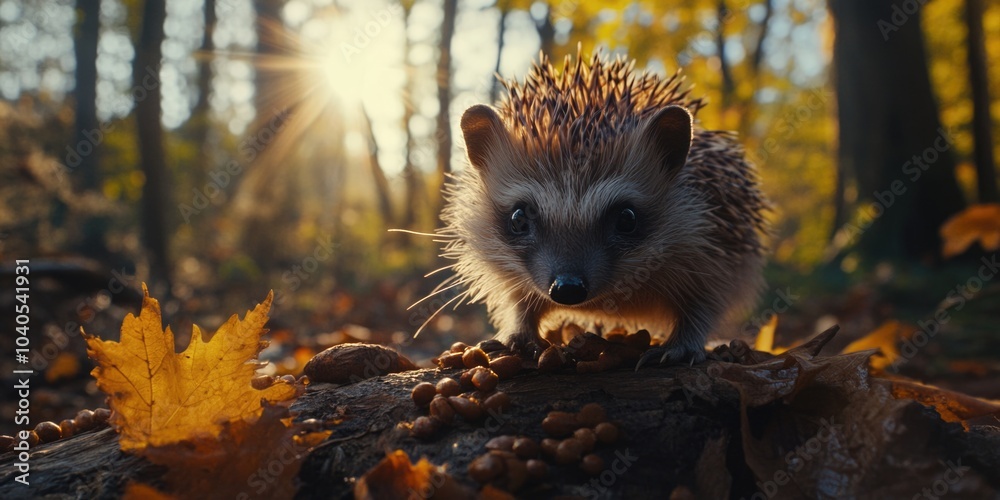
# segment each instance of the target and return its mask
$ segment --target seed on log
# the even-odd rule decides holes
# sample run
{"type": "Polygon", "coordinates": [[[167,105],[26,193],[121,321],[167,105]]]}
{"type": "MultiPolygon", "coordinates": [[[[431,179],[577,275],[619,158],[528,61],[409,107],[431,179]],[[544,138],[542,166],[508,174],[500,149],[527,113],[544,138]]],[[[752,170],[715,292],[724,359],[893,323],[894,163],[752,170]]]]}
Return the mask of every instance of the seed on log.
{"type": "Polygon", "coordinates": [[[437,393],[443,396],[448,397],[457,395],[462,393],[460,383],[452,378],[447,377],[442,379],[437,383],[436,388],[437,393]]]}
{"type": "Polygon", "coordinates": [[[303,371],[313,382],[344,383],[354,382],[382,375],[416,369],[415,365],[405,357],[386,347],[372,344],[348,343],[329,348],[317,354],[305,365],[303,371]]]}
{"type": "Polygon", "coordinates": [[[448,400],[455,412],[462,416],[466,421],[479,421],[484,415],[482,407],[476,402],[460,396],[453,396],[448,398],[448,400]]]}
{"type": "Polygon", "coordinates": [[[511,407],[510,397],[505,393],[501,392],[497,392],[487,398],[483,403],[483,408],[492,413],[501,413],[511,407]]]}
{"type": "Polygon", "coordinates": [[[477,347],[473,347],[464,351],[462,358],[463,363],[466,368],[472,368],[478,366],[489,366],[489,358],[483,350],[477,347]]]}
{"type": "Polygon", "coordinates": [[[559,411],[551,411],[543,420],[542,427],[545,432],[554,437],[564,437],[570,434],[580,426],[576,414],[559,411]]]}
{"type": "Polygon", "coordinates": [[[415,404],[419,407],[424,407],[430,404],[437,392],[435,385],[428,382],[420,382],[412,389],[411,396],[415,404]]]}
{"type": "Polygon", "coordinates": [[[581,426],[594,428],[597,424],[607,421],[607,416],[603,407],[596,403],[588,403],[582,407],[577,416],[577,418],[581,426]]]}
{"type": "Polygon", "coordinates": [[[471,371],[473,371],[472,380],[473,385],[482,392],[488,393],[493,391],[497,386],[499,379],[497,375],[488,368],[481,367],[477,367],[471,371]]]}
{"type": "Polygon", "coordinates": [[[506,356],[502,356],[489,362],[489,367],[501,380],[505,380],[511,378],[521,370],[522,365],[522,361],[520,357],[511,355],[506,356]]]}
{"type": "Polygon", "coordinates": [[[606,422],[604,422],[597,425],[594,430],[598,441],[603,444],[613,444],[618,440],[619,434],[618,428],[613,424],[606,422]]]}
{"type": "Polygon", "coordinates": [[[580,464],[581,469],[590,476],[598,476],[605,470],[603,459],[598,455],[591,453],[584,456],[580,464]]]}

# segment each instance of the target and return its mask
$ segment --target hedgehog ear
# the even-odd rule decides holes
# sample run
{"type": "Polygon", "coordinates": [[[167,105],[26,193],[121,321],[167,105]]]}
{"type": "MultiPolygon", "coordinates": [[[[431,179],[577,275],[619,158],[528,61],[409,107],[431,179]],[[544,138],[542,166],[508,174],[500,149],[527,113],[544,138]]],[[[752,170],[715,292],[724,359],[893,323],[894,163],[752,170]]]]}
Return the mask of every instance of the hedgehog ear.
{"type": "Polygon", "coordinates": [[[679,170],[685,163],[691,146],[693,126],[691,114],[683,107],[672,105],[659,110],[650,120],[645,129],[643,139],[653,146],[660,155],[664,162],[662,166],[665,171],[672,174],[679,170]]]}
{"type": "Polygon", "coordinates": [[[507,131],[498,115],[491,107],[482,104],[473,106],[466,110],[461,119],[461,127],[464,137],[468,156],[471,164],[480,170],[485,170],[487,158],[490,151],[509,146],[510,142],[507,131]]]}

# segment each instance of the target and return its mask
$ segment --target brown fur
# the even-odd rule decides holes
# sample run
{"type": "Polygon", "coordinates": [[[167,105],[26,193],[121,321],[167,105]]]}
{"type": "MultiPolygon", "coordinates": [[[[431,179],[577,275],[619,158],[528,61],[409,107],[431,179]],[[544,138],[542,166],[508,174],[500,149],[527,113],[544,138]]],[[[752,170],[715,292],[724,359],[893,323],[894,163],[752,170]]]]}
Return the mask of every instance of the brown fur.
{"type": "Polygon", "coordinates": [[[703,130],[690,120],[705,104],[701,99],[691,99],[678,73],[667,79],[633,72],[634,62],[608,61],[596,55],[589,61],[567,59],[559,72],[543,57],[523,82],[504,81],[508,94],[496,113],[480,105],[467,111],[462,124],[472,166],[461,171],[446,188],[447,204],[441,216],[447,226],[438,233],[446,239],[444,256],[455,260],[455,275],[438,288],[465,287],[451,302],[484,302],[498,331],[497,338],[510,347],[521,350],[544,346],[538,331],[569,320],[587,328],[621,326],[633,329],[645,328],[665,341],[662,360],[703,359],[706,336],[735,313],[752,305],[760,288],[766,226],[762,213],[768,204],[757,186],[756,174],[731,133],[703,130]],[[587,300],[568,307],[549,299],[551,276],[566,269],[587,278],[587,300]],[[619,234],[611,219],[622,202],[636,208],[642,237],[619,234]],[[520,203],[530,207],[531,237],[514,238],[507,229],[512,211],[520,203]],[[683,113],[670,106],[680,106],[692,114],[683,113]]]}

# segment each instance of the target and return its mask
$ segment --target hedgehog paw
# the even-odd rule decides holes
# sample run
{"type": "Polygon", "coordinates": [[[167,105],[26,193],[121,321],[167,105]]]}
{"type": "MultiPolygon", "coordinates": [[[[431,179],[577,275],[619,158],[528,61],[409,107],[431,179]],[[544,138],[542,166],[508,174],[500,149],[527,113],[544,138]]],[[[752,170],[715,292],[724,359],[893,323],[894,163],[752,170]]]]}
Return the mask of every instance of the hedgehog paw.
{"type": "Polygon", "coordinates": [[[640,358],[636,365],[635,371],[637,371],[644,366],[673,365],[685,363],[692,365],[704,362],[706,359],[706,352],[702,349],[689,349],[682,345],[663,345],[648,349],[640,358]]]}
{"type": "Polygon", "coordinates": [[[508,347],[511,353],[519,356],[524,359],[537,360],[545,349],[549,347],[549,343],[535,335],[519,335],[512,338],[509,343],[508,347]]]}

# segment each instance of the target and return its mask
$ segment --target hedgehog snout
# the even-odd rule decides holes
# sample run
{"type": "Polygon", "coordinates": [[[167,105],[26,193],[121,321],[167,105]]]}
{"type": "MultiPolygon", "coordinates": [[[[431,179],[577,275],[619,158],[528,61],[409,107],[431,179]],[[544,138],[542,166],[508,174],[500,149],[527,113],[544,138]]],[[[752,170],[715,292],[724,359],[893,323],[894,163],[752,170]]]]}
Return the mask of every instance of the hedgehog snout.
{"type": "Polygon", "coordinates": [[[565,273],[556,275],[552,278],[549,290],[549,297],[554,301],[563,305],[577,305],[588,299],[588,291],[586,279],[574,273],[565,273]]]}

